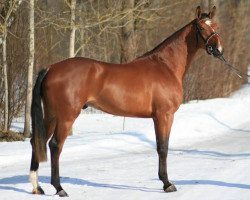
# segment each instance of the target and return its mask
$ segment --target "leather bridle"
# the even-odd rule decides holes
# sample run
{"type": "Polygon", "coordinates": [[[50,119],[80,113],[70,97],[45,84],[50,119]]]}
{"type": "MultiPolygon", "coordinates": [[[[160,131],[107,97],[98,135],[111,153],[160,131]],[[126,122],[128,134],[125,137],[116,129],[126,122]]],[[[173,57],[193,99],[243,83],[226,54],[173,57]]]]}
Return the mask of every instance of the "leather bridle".
{"type": "Polygon", "coordinates": [[[224,50],[223,48],[222,52],[215,52],[215,51],[212,46],[208,44],[209,40],[214,36],[216,35],[220,36],[220,34],[216,32],[214,32],[205,39],[201,33],[199,27],[198,28],[198,23],[203,20],[205,20],[203,19],[199,21],[198,21],[196,25],[197,27],[197,46],[198,44],[198,35],[200,36],[206,48],[207,53],[210,55],[212,55],[216,57],[223,55],[224,51],[224,50]]]}

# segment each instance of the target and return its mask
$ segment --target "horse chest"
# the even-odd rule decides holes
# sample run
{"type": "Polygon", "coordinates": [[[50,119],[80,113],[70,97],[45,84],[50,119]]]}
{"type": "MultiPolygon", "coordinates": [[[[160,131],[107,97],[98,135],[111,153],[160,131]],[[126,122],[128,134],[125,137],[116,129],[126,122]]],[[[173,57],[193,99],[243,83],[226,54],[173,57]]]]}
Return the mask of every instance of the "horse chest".
{"type": "Polygon", "coordinates": [[[182,102],[182,84],[176,81],[166,81],[166,80],[157,85],[159,86],[157,87],[156,88],[154,94],[154,105],[159,109],[165,109],[169,110],[170,108],[174,112],[177,110],[182,102]]]}

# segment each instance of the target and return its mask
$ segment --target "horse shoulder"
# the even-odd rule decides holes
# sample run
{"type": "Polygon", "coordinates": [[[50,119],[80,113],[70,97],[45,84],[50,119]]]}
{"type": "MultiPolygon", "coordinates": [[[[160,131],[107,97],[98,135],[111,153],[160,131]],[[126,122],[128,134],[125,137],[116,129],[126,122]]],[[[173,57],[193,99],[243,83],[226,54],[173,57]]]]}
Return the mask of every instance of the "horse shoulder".
{"type": "Polygon", "coordinates": [[[160,112],[172,112],[172,113],[176,112],[181,104],[183,99],[182,88],[182,81],[177,77],[171,73],[170,72],[168,73],[160,73],[162,74],[157,77],[156,83],[154,89],[154,95],[153,102],[154,110],[160,110],[160,112]]]}

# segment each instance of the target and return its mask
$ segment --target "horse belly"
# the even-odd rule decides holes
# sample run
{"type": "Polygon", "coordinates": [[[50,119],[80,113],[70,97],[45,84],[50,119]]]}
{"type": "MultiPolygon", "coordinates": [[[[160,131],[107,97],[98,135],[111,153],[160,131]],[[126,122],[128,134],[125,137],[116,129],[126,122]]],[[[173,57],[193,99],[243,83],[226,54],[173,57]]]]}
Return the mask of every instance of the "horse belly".
{"type": "Polygon", "coordinates": [[[112,90],[108,89],[104,89],[99,95],[98,93],[98,97],[93,100],[88,102],[87,105],[91,106],[98,109],[108,113],[120,116],[135,117],[151,117],[152,113],[152,106],[150,94],[147,92],[143,92],[138,90],[132,89],[126,89],[117,87],[116,90],[114,87],[112,90]]]}

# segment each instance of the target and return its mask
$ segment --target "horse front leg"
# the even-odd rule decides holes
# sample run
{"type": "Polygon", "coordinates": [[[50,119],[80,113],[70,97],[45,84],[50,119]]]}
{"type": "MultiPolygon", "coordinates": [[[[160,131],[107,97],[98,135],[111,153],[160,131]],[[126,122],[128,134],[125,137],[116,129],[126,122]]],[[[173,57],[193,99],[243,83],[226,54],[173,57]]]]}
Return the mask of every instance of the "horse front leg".
{"type": "Polygon", "coordinates": [[[173,114],[161,114],[154,118],[154,121],[157,146],[157,150],[159,158],[159,170],[158,172],[159,178],[163,183],[164,184],[163,188],[165,192],[172,192],[177,191],[176,187],[168,180],[167,167],[167,160],[168,148],[170,132],[173,120],[173,114]]]}

